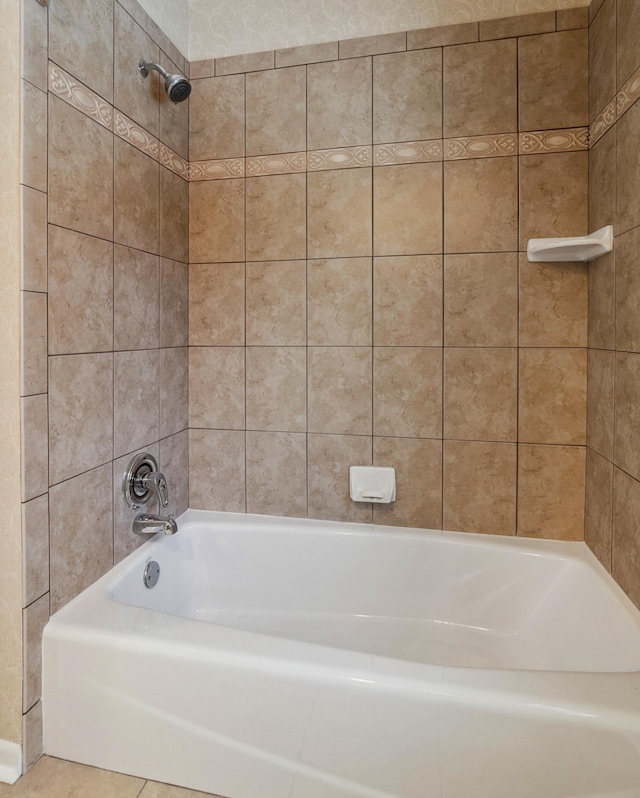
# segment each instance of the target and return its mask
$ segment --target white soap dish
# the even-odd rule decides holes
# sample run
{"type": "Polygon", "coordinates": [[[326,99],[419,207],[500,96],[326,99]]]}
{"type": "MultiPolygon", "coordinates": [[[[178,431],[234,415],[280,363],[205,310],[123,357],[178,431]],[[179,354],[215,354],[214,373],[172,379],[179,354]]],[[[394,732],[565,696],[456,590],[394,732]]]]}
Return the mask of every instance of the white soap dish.
{"type": "Polygon", "coordinates": [[[391,467],[350,466],[350,497],[354,502],[390,503],[396,500],[396,492],[395,469],[391,467]]]}
{"type": "Polygon", "coordinates": [[[613,245],[613,227],[609,225],[587,236],[578,237],[529,239],[527,249],[528,261],[533,262],[586,262],[612,251],[613,245]]]}

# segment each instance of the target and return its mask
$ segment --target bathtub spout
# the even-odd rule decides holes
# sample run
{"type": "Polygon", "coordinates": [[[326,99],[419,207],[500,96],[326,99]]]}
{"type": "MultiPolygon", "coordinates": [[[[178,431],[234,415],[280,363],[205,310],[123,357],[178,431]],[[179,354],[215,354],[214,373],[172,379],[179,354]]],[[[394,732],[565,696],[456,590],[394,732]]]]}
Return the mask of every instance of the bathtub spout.
{"type": "Polygon", "coordinates": [[[133,522],[133,532],[137,535],[150,534],[154,534],[160,531],[167,535],[173,535],[179,530],[173,514],[166,517],[144,513],[139,513],[135,518],[133,522]]]}

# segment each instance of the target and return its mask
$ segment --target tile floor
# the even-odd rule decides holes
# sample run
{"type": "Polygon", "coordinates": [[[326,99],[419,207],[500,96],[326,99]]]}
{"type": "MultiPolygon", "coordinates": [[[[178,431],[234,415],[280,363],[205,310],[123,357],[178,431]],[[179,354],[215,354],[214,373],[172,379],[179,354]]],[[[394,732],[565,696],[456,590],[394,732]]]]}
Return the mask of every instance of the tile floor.
{"type": "Polygon", "coordinates": [[[12,786],[0,783],[0,798],[204,798],[210,794],[188,790],[173,786],[145,780],[49,757],[42,757],[28,773],[12,786]]]}

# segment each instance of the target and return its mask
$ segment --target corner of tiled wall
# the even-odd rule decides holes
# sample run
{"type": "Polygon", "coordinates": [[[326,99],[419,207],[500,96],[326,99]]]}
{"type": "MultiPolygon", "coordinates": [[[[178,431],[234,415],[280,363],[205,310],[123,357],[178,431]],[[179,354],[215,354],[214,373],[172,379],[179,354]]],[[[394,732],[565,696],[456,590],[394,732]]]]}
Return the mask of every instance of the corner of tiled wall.
{"type": "Polygon", "coordinates": [[[574,539],[583,539],[586,414],[587,272],[585,265],[528,264],[524,251],[529,237],[587,233],[588,9],[578,9],[229,57],[192,64],[193,93],[190,120],[190,253],[191,257],[190,386],[191,506],[207,508],[574,539]],[[349,464],[396,465],[399,500],[389,509],[352,504],[347,494],[349,464]]]}
{"type": "Polygon", "coordinates": [[[592,231],[612,223],[614,230],[614,251],[590,263],[586,518],[585,541],[636,604],[640,607],[640,580],[635,565],[640,557],[640,538],[637,531],[640,514],[640,423],[638,415],[638,397],[640,390],[640,325],[638,321],[640,229],[640,45],[640,5],[630,0],[594,0],[590,7],[589,48],[589,109],[590,131],[589,172],[589,220],[592,231]]]}
{"type": "Polygon", "coordinates": [[[139,57],[160,62],[170,70],[188,71],[185,59],[134,0],[70,0],[44,7],[33,0],[23,2],[22,204],[23,208],[22,361],[24,660],[24,765],[26,770],[42,752],[40,660],[42,629],[49,616],[140,544],[130,529],[134,514],[123,505],[119,485],[130,456],[143,449],[152,452],[169,480],[172,513],[187,509],[188,443],[187,420],[188,316],[188,104],[171,105],[154,72],[146,82],[136,70],[139,57]]]}

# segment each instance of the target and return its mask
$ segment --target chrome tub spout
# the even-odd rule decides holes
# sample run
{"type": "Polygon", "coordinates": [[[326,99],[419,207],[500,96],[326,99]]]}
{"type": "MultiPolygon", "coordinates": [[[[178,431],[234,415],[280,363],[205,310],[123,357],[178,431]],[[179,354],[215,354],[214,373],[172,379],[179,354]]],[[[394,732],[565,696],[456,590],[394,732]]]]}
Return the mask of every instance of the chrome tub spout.
{"type": "Polygon", "coordinates": [[[133,522],[133,532],[137,535],[154,534],[160,531],[167,535],[173,535],[179,530],[173,514],[166,517],[144,513],[140,513],[135,518],[133,522]]]}

